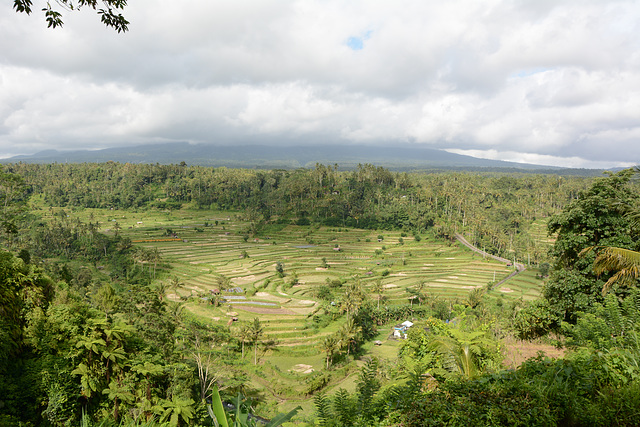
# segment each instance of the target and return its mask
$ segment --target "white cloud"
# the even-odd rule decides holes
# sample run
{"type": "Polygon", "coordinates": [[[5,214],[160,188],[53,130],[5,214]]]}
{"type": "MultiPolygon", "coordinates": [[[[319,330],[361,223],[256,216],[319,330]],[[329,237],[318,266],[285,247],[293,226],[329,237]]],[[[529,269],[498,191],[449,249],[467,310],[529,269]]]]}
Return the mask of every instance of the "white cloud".
{"type": "Polygon", "coordinates": [[[604,169],[611,168],[626,168],[634,166],[639,162],[614,162],[591,160],[575,156],[569,157],[563,157],[547,155],[509,151],[485,150],[472,150],[446,149],[445,151],[456,154],[465,155],[479,158],[514,162],[552,166],[558,167],[579,168],[604,169]]]}
{"type": "Polygon", "coordinates": [[[239,139],[305,141],[332,140],[379,143],[406,141],[467,152],[525,153],[520,156],[539,163],[574,158],[576,164],[623,163],[640,159],[640,38],[640,10],[634,0],[598,1],[497,0],[407,1],[357,0],[349,2],[334,0],[241,0],[233,2],[138,0],[127,7],[131,31],[123,35],[104,28],[91,10],[65,14],[65,28],[49,30],[40,14],[26,16],[13,12],[9,3],[0,5],[0,155],[28,153],[47,148],[86,148],[161,141],[222,142],[239,139]],[[349,48],[350,37],[362,41],[362,49],[349,48]]]}
{"type": "Polygon", "coordinates": [[[280,85],[249,89],[247,96],[247,103],[245,108],[237,117],[236,124],[248,127],[258,133],[268,133],[291,132],[302,135],[315,132],[321,132],[327,121],[332,121],[342,112],[342,108],[330,99],[323,98],[316,95],[311,87],[295,83],[280,85]],[[279,111],[275,116],[273,111],[279,111]]]}

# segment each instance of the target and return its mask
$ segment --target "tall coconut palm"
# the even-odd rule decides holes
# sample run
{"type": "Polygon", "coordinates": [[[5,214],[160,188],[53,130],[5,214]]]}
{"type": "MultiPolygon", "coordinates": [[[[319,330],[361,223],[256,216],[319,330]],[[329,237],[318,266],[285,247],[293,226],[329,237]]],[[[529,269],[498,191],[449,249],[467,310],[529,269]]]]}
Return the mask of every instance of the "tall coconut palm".
{"type": "Polygon", "coordinates": [[[380,306],[380,303],[382,299],[384,290],[384,287],[380,278],[378,278],[371,288],[372,292],[376,293],[378,297],[377,300],[377,307],[379,310],[380,306]]]}
{"type": "Polygon", "coordinates": [[[347,320],[347,321],[338,332],[341,339],[342,344],[346,347],[347,352],[347,356],[349,356],[351,350],[355,350],[360,338],[361,328],[354,322],[353,318],[352,318],[347,320]]]}
{"type": "Polygon", "coordinates": [[[351,317],[351,313],[356,309],[357,305],[357,301],[353,298],[351,298],[349,294],[347,293],[346,292],[340,302],[340,307],[342,311],[346,312],[347,318],[348,319],[352,318],[351,317]]]}
{"type": "Polygon", "coordinates": [[[250,325],[248,324],[242,324],[238,330],[236,334],[237,337],[241,344],[241,354],[243,359],[244,359],[245,353],[245,343],[249,341],[250,341],[250,325]]]}
{"type": "Polygon", "coordinates": [[[170,286],[174,293],[178,296],[178,289],[183,287],[185,285],[184,284],[179,277],[175,275],[171,277],[170,282],[170,286]]]}
{"type": "Polygon", "coordinates": [[[257,316],[248,326],[249,336],[249,341],[253,344],[254,348],[254,365],[257,365],[257,347],[261,340],[264,336],[264,328],[257,316]]]}
{"type": "Polygon", "coordinates": [[[329,369],[333,361],[333,358],[336,352],[339,348],[341,344],[341,341],[338,336],[334,334],[327,337],[323,340],[322,344],[322,348],[326,353],[326,369],[329,369]]]}
{"type": "Polygon", "coordinates": [[[351,318],[353,313],[355,313],[367,297],[367,296],[359,278],[355,278],[357,279],[347,287],[344,293],[343,298],[341,302],[341,306],[342,310],[346,312],[347,316],[347,320],[351,318]]]}
{"type": "Polygon", "coordinates": [[[153,262],[153,277],[155,280],[156,276],[156,271],[157,265],[162,259],[161,253],[157,247],[154,247],[150,252],[149,260],[153,262]]]}

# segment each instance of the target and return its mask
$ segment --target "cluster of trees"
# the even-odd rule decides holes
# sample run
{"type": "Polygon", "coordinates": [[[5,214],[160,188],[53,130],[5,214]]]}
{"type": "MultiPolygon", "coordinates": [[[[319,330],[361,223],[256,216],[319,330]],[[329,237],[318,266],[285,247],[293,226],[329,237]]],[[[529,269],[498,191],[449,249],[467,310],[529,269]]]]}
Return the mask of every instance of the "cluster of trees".
{"type": "Polygon", "coordinates": [[[162,278],[154,280],[158,254],[139,250],[117,233],[107,236],[97,232],[97,226],[69,219],[63,212],[46,224],[24,208],[30,194],[71,206],[94,206],[119,200],[125,206],[158,207],[158,203],[190,203],[203,208],[213,205],[242,209],[256,221],[289,220],[331,221],[342,215],[342,222],[386,223],[390,211],[400,214],[388,226],[415,230],[421,227],[403,221],[405,212],[428,212],[437,231],[445,235],[458,227],[471,235],[496,237],[497,233],[481,234],[482,225],[509,219],[514,247],[527,222],[562,208],[549,222],[549,232],[557,234],[550,273],[539,302],[506,304],[488,292],[471,292],[467,301],[452,302],[430,299],[417,283],[408,294],[407,304],[390,307],[380,303],[384,297],[381,286],[365,290],[356,278],[348,283],[330,283],[318,289],[318,298],[326,300],[323,317],[345,317],[343,328],[323,341],[327,369],[361,355],[361,345],[375,335],[379,326],[394,320],[417,319],[394,363],[370,359],[360,373],[356,391],[316,396],[318,421],[324,425],[427,424],[572,425],[634,425],[640,396],[639,293],[635,288],[638,278],[639,193],[635,170],[628,170],[595,180],[583,191],[577,191],[586,181],[577,180],[568,185],[549,177],[521,177],[484,177],[460,174],[424,175],[397,174],[367,165],[352,172],[339,173],[332,167],[319,166],[313,171],[241,171],[180,166],[114,165],[13,165],[23,176],[2,172],[0,198],[3,203],[3,242],[8,249],[0,252],[0,422],[11,426],[20,423],[60,425],[76,423],[82,417],[124,423],[139,423],[154,420],[180,426],[213,422],[206,403],[220,383],[232,394],[244,388],[246,380],[236,365],[245,363],[245,345],[253,350],[252,363],[258,364],[258,347],[268,342],[259,319],[233,328],[213,328],[199,324],[181,313],[180,305],[166,300],[162,278]],[[560,361],[539,357],[510,372],[500,369],[499,339],[511,329],[524,339],[554,332],[571,352],[560,361]],[[75,188],[95,182],[97,190],[81,201],[75,188]],[[134,197],[133,182],[137,182],[143,198],[134,197]],[[276,182],[255,184],[271,176],[276,182]],[[459,196],[467,193],[476,206],[459,196]],[[228,194],[217,193],[221,184],[228,194]],[[331,204],[335,198],[348,204],[331,204]],[[316,198],[305,196],[314,189],[316,198]]]}
{"type": "MultiPolygon", "coordinates": [[[[443,238],[463,230],[473,243],[498,254],[542,258],[526,231],[528,222],[562,209],[549,223],[549,231],[557,234],[551,276],[543,290],[543,298],[520,311],[515,317],[516,333],[525,338],[556,332],[571,351],[564,359],[553,360],[540,356],[511,371],[500,370],[495,327],[473,307],[459,307],[450,324],[432,318],[412,330],[400,349],[397,364],[389,368],[371,358],[360,371],[355,392],[338,391],[334,396],[316,395],[318,422],[324,426],[425,425],[637,425],[640,402],[640,294],[636,288],[640,273],[638,190],[632,169],[591,182],[553,177],[484,177],[462,174],[408,176],[365,164],[352,173],[338,173],[336,168],[319,165],[313,170],[256,172],[177,166],[108,164],[102,165],[11,165],[11,173],[0,173],[1,235],[9,248],[22,248],[19,254],[0,250],[0,425],[70,425],[85,417],[138,423],[156,419],[174,426],[205,422],[228,425],[215,385],[221,362],[227,373],[234,362],[219,347],[235,342],[221,331],[213,331],[180,317],[179,308],[168,303],[145,274],[130,275],[137,268],[128,242],[100,237],[90,225],[64,223],[64,219],[36,231],[25,241],[17,226],[29,193],[41,193],[50,204],[59,206],[179,208],[185,202],[202,208],[243,209],[252,221],[286,220],[311,221],[348,226],[421,230],[434,226],[443,238]],[[131,260],[121,274],[81,294],[88,281],[54,280],[33,262],[25,246],[41,242],[33,253],[99,261],[115,253],[131,260]],[[213,397],[214,409],[204,407],[208,397],[213,397]]],[[[339,336],[349,354],[360,336],[366,336],[379,309],[365,302],[357,306],[344,305],[348,321],[339,336]]],[[[58,0],[64,11],[86,7],[96,10],[105,26],[126,32],[129,22],[120,14],[127,0],[58,0]]],[[[63,25],[62,14],[48,3],[43,10],[50,28],[63,25]]],[[[255,353],[262,329],[258,319],[245,329],[255,353]]],[[[235,425],[252,425],[238,398],[235,425]]],[[[14,0],[15,11],[30,14],[34,5],[31,0],[14,0]]],[[[54,273],[64,280],[69,270],[64,266],[54,273]]],[[[348,288],[356,299],[357,287],[348,288]]],[[[278,419],[289,419],[293,412],[278,419]]]]}
{"type": "Polygon", "coordinates": [[[550,330],[558,330],[563,322],[575,323],[578,315],[590,311],[595,305],[604,303],[604,290],[610,289],[622,298],[626,295],[627,288],[623,285],[636,282],[636,278],[631,277],[625,282],[614,283],[611,279],[616,271],[608,271],[607,264],[599,270],[593,268],[598,255],[603,259],[619,258],[616,253],[611,257],[604,257],[613,248],[629,251],[638,251],[640,247],[640,228],[635,220],[640,202],[640,192],[638,192],[637,171],[626,170],[605,178],[598,179],[589,189],[581,193],[579,198],[566,206],[562,212],[552,218],[549,223],[549,232],[557,235],[556,241],[550,253],[553,260],[550,277],[543,289],[544,298],[524,311],[518,322],[520,335],[524,337],[534,337],[550,330]]]}
{"type": "Polygon", "coordinates": [[[254,365],[257,365],[258,359],[258,346],[261,345],[266,349],[272,348],[275,344],[274,340],[268,339],[265,334],[264,327],[259,318],[255,317],[253,321],[242,324],[237,329],[237,337],[241,344],[241,350],[242,358],[245,358],[245,343],[253,347],[253,361],[254,365]]]}
{"type": "Polygon", "coordinates": [[[153,207],[163,209],[178,209],[185,204],[202,209],[241,209],[247,218],[257,225],[271,221],[293,221],[302,225],[314,222],[332,226],[345,226],[379,229],[403,229],[418,233],[433,227],[440,236],[452,238],[456,232],[464,232],[470,242],[492,253],[537,264],[545,260],[547,248],[536,243],[529,232],[530,225],[536,219],[551,216],[573,200],[590,185],[592,178],[537,175],[510,175],[448,172],[436,173],[395,173],[381,167],[365,164],[352,171],[339,172],[336,167],[318,164],[312,169],[264,171],[172,165],[122,164],[111,162],[102,164],[12,164],[7,169],[25,179],[30,193],[41,195],[48,205],[67,207],[134,208],[153,207]]]}
{"type": "Polygon", "coordinates": [[[257,348],[264,340],[264,330],[258,319],[242,327],[238,334],[232,334],[232,329],[201,324],[183,313],[181,304],[166,300],[166,284],[151,279],[152,273],[130,260],[133,273],[113,279],[94,270],[88,279],[80,280],[79,275],[90,267],[73,268],[66,265],[48,274],[31,260],[25,250],[21,252],[22,258],[7,251],[0,251],[0,414],[0,425],[73,425],[85,420],[113,422],[117,425],[209,425],[213,422],[206,405],[216,384],[224,386],[226,396],[247,392],[247,379],[241,368],[245,342],[253,346],[253,363],[257,363],[257,348]]]}
{"type": "Polygon", "coordinates": [[[170,402],[190,396],[190,390],[180,390],[167,394],[167,385],[175,382],[180,384],[189,374],[187,367],[174,354],[173,348],[176,323],[170,321],[166,306],[158,294],[147,287],[131,286],[126,289],[131,298],[121,298],[108,283],[97,289],[93,295],[81,295],[64,282],[55,283],[39,268],[7,252],[2,252],[3,307],[16,307],[9,312],[3,309],[2,330],[11,336],[2,352],[0,372],[3,401],[2,421],[7,425],[23,422],[48,422],[57,426],[77,419],[82,410],[89,414],[110,413],[116,421],[131,407],[140,408],[139,417],[145,417],[169,407],[170,402]]]}
{"type": "MultiPolygon", "coordinates": [[[[553,249],[554,260],[551,276],[544,288],[543,298],[523,307],[513,304],[506,318],[494,310],[483,310],[478,307],[455,305],[449,323],[433,318],[416,323],[402,344],[397,361],[386,366],[372,359],[362,370],[356,391],[351,394],[342,389],[332,396],[320,395],[314,400],[321,425],[404,425],[408,426],[443,425],[573,425],[578,426],[637,425],[637,408],[640,403],[640,292],[637,288],[640,259],[637,246],[639,193],[635,178],[638,171],[628,170],[597,180],[549,222],[549,231],[559,233],[553,249]],[[524,337],[537,337],[554,333],[558,344],[567,348],[564,358],[552,359],[541,355],[527,361],[514,370],[505,370],[500,364],[499,337],[510,329],[524,337]]],[[[482,305],[487,303],[485,295],[480,298],[482,305]]]]}
{"type": "MultiPolygon", "coordinates": [[[[4,220],[15,225],[3,235],[4,249],[0,250],[0,425],[73,425],[81,422],[88,426],[93,421],[110,422],[114,425],[182,425],[209,424],[213,422],[206,404],[217,381],[232,394],[245,390],[246,379],[236,365],[246,363],[237,356],[242,350],[242,341],[231,335],[229,328],[204,325],[183,314],[181,305],[167,300],[165,278],[154,279],[154,265],[160,261],[156,252],[134,248],[129,240],[119,235],[105,235],[97,232],[95,224],[72,221],[63,213],[46,224],[37,219],[37,212],[26,212],[22,207],[28,196],[28,189],[19,179],[5,172],[3,181],[17,184],[0,187],[0,196],[6,204],[4,220]]],[[[258,320],[256,340],[262,334],[258,320]]]]}
{"type": "Polygon", "coordinates": [[[402,343],[398,358],[393,363],[369,359],[359,374],[356,391],[351,393],[341,389],[333,395],[319,394],[315,397],[316,413],[321,426],[365,426],[386,425],[429,426],[450,425],[454,426],[477,425],[532,426],[567,425],[580,426],[637,425],[637,408],[640,401],[640,377],[638,335],[638,314],[640,292],[634,290],[621,303],[612,294],[605,305],[598,305],[575,324],[567,324],[564,333],[568,353],[562,359],[553,359],[540,355],[525,362],[513,371],[501,367],[502,356],[495,325],[460,308],[456,314],[457,322],[445,322],[432,318],[416,323],[402,343]]]}
{"type": "MultiPolygon", "coordinates": [[[[411,318],[423,318],[431,316],[445,321],[450,319],[451,315],[452,302],[435,297],[429,297],[423,292],[424,283],[417,284],[416,289],[408,288],[408,304],[396,305],[381,304],[384,299],[384,290],[381,280],[375,281],[371,287],[367,288],[363,285],[359,277],[355,277],[343,284],[340,280],[329,281],[330,285],[323,285],[319,287],[317,297],[324,301],[315,312],[314,318],[316,322],[322,322],[322,318],[336,320],[342,316],[346,318],[341,327],[334,333],[324,338],[320,346],[325,355],[326,368],[330,369],[335,362],[345,362],[352,356],[360,354],[362,344],[374,338],[378,331],[378,327],[396,321],[401,321],[411,318]]],[[[477,307],[467,301],[465,305],[473,309],[477,307]]]]}

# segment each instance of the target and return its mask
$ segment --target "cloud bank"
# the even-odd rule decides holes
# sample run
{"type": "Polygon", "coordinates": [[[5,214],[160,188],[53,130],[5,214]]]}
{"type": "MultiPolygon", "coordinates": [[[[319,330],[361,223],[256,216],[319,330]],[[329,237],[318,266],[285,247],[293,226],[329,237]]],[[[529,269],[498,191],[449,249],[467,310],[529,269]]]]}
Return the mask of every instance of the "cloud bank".
{"type": "Polygon", "coordinates": [[[27,16],[13,12],[10,4],[0,5],[0,157],[52,149],[100,148],[165,141],[283,144],[360,143],[387,145],[419,144],[459,153],[497,159],[579,167],[609,167],[636,164],[640,159],[640,13],[636,1],[455,0],[448,2],[413,0],[398,2],[368,0],[224,1],[186,0],[177,3],[164,0],[137,0],[129,5],[124,15],[131,21],[129,33],[119,34],[104,27],[89,9],[66,14],[63,29],[48,29],[41,15],[27,16]]]}

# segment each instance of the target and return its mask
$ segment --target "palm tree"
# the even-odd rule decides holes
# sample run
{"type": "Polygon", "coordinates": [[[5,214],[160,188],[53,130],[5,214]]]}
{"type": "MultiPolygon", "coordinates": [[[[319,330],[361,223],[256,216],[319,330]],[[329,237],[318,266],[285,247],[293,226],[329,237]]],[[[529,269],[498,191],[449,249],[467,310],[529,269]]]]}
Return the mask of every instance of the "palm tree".
{"type": "Polygon", "coordinates": [[[482,302],[484,295],[484,289],[480,288],[475,288],[471,290],[470,290],[468,294],[465,302],[470,308],[474,309],[479,306],[482,302]]]}
{"type": "Polygon", "coordinates": [[[244,359],[245,351],[244,352],[246,342],[249,341],[250,333],[250,326],[247,324],[243,324],[239,329],[237,333],[237,336],[241,343],[241,354],[243,359],[244,359]]]}
{"type": "Polygon", "coordinates": [[[345,290],[343,298],[341,302],[341,306],[342,310],[346,311],[347,319],[350,319],[352,313],[356,312],[362,303],[366,298],[366,294],[362,285],[359,278],[356,278],[355,282],[351,283],[345,290]]]}
{"type": "Polygon", "coordinates": [[[597,248],[591,247],[582,251],[581,255],[593,250],[597,251],[596,257],[593,266],[594,272],[599,275],[606,272],[614,271],[616,272],[604,285],[602,291],[604,297],[615,283],[635,284],[636,280],[640,277],[640,252],[630,250],[616,247],[609,247],[597,248]]]}
{"type": "MultiPolygon", "coordinates": [[[[616,282],[635,285],[637,280],[640,276],[640,252],[622,248],[609,246],[599,247],[589,247],[581,251],[580,256],[583,256],[589,252],[596,251],[596,256],[593,266],[594,272],[599,275],[603,273],[615,271],[615,273],[604,285],[602,291],[603,296],[606,295],[611,288],[616,282]]],[[[640,208],[626,205],[622,205],[624,215],[629,221],[631,228],[635,230],[640,229],[640,208]]]]}
{"type": "Polygon", "coordinates": [[[261,323],[259,318],[255,317],[253,322],[248,325],[249,338],[250,342],[254,345],[254,365],[257,365],[257,346],[261,339],[264,335],[264,328],[261,323]]]}
{"type": "Polygon", "coordinates": [[[426,282],[423,280],[421,280],[416,286],[415,284],[415,288],[422,296],[422,293],[424,289],[426,286],[426,282]]]}
{"type": "Polygon", "coordinates": [[[346,312],[348,320],[351,316],[351,312],[357,307],[357,303],[353,298],[349,297],[351,296],[347,293],[346,292],[340,303],[340,306],[342,310],[346,312]]]}
{"type": "Polygon", "coordinates": [[[157,294],[159,299],[162,301],[166,295],[167,289],[168,287],[166,283],[162,282],[157,282],[154,287],[154,289],[157,294]]]}
{"type": "Polygon", "coordinates": [[[357,326],[352,318],[351,318],[343,325],[339,332],[343,345],[345,345],[347,350],[347,356],[349,355],[351,350],[355,348],[359,340],[359,336],[361,329],[358,325],[357,326]]]}
{"type": "Polygon", "coordinates": [[[151,250],[150,255],[150,261],[153,261],[154,265],[153,266],[153,277],[155,280],[156,276],[156,270],[158,262],[162,260],[161,254],[158,248],[156,247],[155,247],[151,250]]]}
{"type": "Polygon", "coordinates": [[[183,314],[184,308],[185,306],[181,304],[172,304],[168,306],[168,312],[170,316],[173,320],[174,321],[179,324],[182,323],[183,319],[183,314]]]}
{"type": "Polygon", "coordinates": [[[377,294],[378,298],[377,306],[378,310],[380,307],[380,303],[382,299],[383,295],[384,287],[382,284],[382,279],[378,278],[372,287],[372,291],[377,294]]]}
{"type": "Polygon", "coordinates": [[[323,340],[322,345],[322,349],[327,353],[326,360],[326,369],[329,369],[332,363],[335,352],[337,351],[342,341],[335,335],[330,335],[323,340]]]}
{"type": "Polygon", "coordinates": [[[172,276],[170,283],[171,289],[173,290],[174,294],[178,295],[176,291],[184,285],[180,279],[179,277],[174,275],[175,276],[172,276]]]}
{"type": "Polygon", "coordinates": [[[418,299],[419,302],[420,300],[420,293],[416,290],[412,288],[408,287],[406,288],[405,289],[406,293],[409,294],[408,300],[409,298],[410,302],[411,308],[413,305],[414,300],[418,299]]]}
{"type": "Polygon", "coordinates": [[[109,319],[111,314],[114,310],[118,302],[118,298],[115,291],[112,286],[108,282],[100,287],[94,295],[93,299],[95,303],[98,307],[104,311],[106,318],[109,319]]]}
{"type": "Polygon", "coordinates": [[[222,294],[213,292],[211,295],[210,300],[211,304],[215,307],[219,307],[222,303],[224,300],[224,298],[222,294]]]}
{"type": "Polygon", "coordinates": [[[225,290],[229,288],[231,284],[231,280],[223,275],[218,275],[216,278],[216,282],[220,291],[225,290]]]}
{"type": "Polygon", "coordinates": [[[430,345],[431,348],[441,354],[444,358],[443,362],[444,368],[451,372],[455,372],[460,374],[467,378],[474,378],[481,370],[480,361],[481,357],[492,344],[485,337],[486,333],[481,331],[477,332],[466,332],[452,328],[451,332],[452,336],[441,336],[434,338],[430,345]]]}

